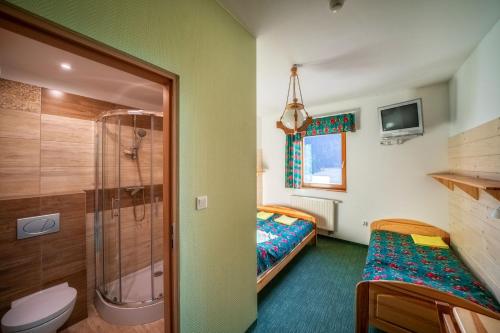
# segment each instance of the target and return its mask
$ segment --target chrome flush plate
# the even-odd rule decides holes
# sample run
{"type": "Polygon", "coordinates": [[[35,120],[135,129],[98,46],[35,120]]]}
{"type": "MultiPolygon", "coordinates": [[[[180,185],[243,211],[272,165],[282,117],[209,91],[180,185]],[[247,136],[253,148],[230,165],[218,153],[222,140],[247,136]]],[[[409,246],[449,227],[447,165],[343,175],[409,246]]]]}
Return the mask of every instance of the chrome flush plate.
{"type": "Polygon", "coordinates": [[[38,216],[18,219],[17,222],[17,239],[23,239],[58,232],[59,228],[60,213],[51,214],[38,216]]]}

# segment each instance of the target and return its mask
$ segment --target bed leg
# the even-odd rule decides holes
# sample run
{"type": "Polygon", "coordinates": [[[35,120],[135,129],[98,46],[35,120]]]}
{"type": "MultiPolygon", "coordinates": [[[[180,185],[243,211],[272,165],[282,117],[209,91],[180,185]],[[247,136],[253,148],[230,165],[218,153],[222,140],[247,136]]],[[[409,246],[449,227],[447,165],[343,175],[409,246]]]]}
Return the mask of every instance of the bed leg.
{"type": "Polygon", "coordinates": [[[369,328],[369,282],[359,282],[356,288],[356,326],[355,333],[367,333],[369,328]]]}
{"type": "Polygon", "coordinates": [[[317,244],[317,234],[315,234],[315,235],[311,240],[310,244],[314,246],[318,245],[317,244]]]}

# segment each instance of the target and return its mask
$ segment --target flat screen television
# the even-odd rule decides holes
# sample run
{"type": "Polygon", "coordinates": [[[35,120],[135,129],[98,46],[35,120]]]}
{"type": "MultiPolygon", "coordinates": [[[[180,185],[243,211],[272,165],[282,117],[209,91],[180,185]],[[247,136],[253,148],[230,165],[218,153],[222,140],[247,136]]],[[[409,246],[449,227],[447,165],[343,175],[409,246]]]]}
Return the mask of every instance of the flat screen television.
{"type": "Polygon", "coordinates": [[[381,133],[382,138],[412,135],[423,135],[422,102],[420,98],[378,108],[381,133]]]}

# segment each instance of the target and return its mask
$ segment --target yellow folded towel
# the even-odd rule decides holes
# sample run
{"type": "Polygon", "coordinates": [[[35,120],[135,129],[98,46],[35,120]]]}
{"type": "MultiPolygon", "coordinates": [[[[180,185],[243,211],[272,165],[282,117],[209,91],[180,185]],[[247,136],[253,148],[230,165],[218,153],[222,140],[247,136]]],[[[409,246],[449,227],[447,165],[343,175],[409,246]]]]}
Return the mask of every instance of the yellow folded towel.
{"type": "Polygon", "coordinates": [[[411,236],[413,240],[416,245],[433,247],[444,248],[448,249],[449,247],[442,239],[441,237],[437,236],[426,236],[415,234],[411,234],[411,236]]]}
{"type": "Polygon", "coordinates": [[[299,218],[295,218],[289,217],[285,215],[281,215],[281,216],[273,220],[276,222],[287,225],[291,225],[297,221],[298,219],[299,218]]]}
{"type": "Polygon", "coordinates": [[[257,219],[263,220],[267,220],[269,218],[273,215],[273,213],[263,212],[257,212],[257,219]]]}

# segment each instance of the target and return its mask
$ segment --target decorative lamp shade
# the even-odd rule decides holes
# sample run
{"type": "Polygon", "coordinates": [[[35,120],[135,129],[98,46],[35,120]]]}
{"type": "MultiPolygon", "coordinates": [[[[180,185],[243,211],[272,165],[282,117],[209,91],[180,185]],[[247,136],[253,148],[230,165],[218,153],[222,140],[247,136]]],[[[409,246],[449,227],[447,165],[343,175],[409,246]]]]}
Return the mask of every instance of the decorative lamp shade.
{"type": "Polygon", "coordinates": [[[303,125],[307,117],[307,115],[304,109],[297,110],[291,109],[286,109],[281,120],[281,121],[286,128],[290,129],[301,128],[303,125]]]}
{"type": "Polygon", "coordinates": [[[297,72],[297,65],[293,65],[291,72],[287,97],[285,108],[280,119],[277,123],[277,128],[281,128],[286,134],[293,134],[305,131],[308,126],[312,123],[312,119],[305,109],[302,99],[300,84],[297,72]],[[292,89],[292,101],[289,103],[290,93],[292,89]],[[297,97],[297,91],[299,95],[297,97]]]}

